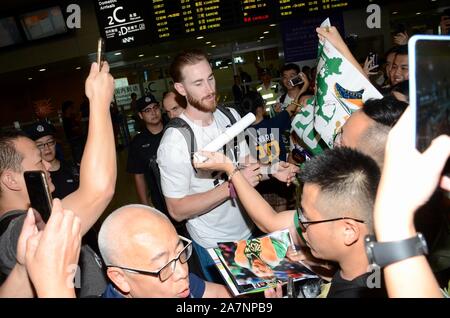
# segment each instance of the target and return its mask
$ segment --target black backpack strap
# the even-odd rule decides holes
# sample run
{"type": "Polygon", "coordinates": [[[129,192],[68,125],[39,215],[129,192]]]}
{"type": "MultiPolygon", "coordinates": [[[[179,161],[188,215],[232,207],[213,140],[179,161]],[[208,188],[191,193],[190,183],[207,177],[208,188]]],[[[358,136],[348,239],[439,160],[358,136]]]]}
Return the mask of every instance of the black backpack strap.
{"type": "Polygon", "coordinates": [[[284,93],[280,98],[280,103],[283,104],[284,104],[287,94],[288,93],[284,93]]]}
{"type": "Polygon", "coordinates": [[[232,125],[236,123],[236,119],[229,108],[225,107],[221,105],[218,105],[217,108],[218,109],[225,115],[226,115],[229,120],[231,124],[232,125]]]}
{"type": "MultiPolygon", "coordinates": [[[[219,110],[229,119],[231,125],[230,126],[235,124],[237,122],[236,119],[229,108],[226,107],[221,105],[218,105],[217,108],[219,110]]],[[[239,160],[238,155],[238,144],[237,137],[234,137],[233,142],[234,144],[233,151],[236,162],[237,161],[239,160]]],[[[226,146],[224,146],[224,153],[226,154],[225,150],[226,146]]]]}
{"type": "Polygon", "coordinates": [[[165,131],[170,128],[175,128],[182,133],[188,147],[188,149],[190,153],[191,163],[195,171],[196,171],[195,166],[194,168],[193,163],[194,155],[197,150],[197,146],[196,141],[193,130],[192,129],[186,121],[181,118],[174,118],[169,121],[165,128],[165,131]]]}
{"type": "Polygon", "coordinates": [[[0,218],[0,237],[5,232],[12,220],[13,220],[19,216],[24,214],[24,211],[13,211],[15,212],[10,212],[5,214],[1,217],[0,218]]]}

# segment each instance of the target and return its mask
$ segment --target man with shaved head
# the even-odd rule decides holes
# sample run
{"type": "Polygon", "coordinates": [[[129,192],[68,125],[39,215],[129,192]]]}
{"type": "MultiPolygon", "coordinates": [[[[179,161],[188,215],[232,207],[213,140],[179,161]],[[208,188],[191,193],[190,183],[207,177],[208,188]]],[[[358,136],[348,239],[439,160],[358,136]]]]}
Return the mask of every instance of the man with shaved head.
{"type": "Polygon", "coordinates": [[[335,137],[335,147],[343,146],[352,148],[358,150],[374,159],[381,168],[383,166],[385,147],[387,139],[388,133],[398,120],[408,105],[407,103],[398,100],[392,96],[388,96],[381,99],[373,99],[366,102],[363,108],[355,112],[351,115],[343,126],[341,130],[335,137]]]}
{"type": "Polygon", "coordinates": [[[194,274],[189,273],[187,262],[192,253],[192,242],[178,234],[167,216],[152,207],[141,205],[127,205],[113,212],[103,223],[98,238],[99,248],[107,268],[107,274],[112,283],[107,288],[102,297],[111,298],[211,298],[231,297],[225,286],[204,281],[194,274]]]}

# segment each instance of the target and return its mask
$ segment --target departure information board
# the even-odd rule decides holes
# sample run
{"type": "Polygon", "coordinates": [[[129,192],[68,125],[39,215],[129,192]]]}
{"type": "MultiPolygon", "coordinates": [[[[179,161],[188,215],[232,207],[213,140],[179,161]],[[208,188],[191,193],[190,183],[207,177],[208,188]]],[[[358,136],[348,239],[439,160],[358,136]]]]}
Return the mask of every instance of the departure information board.
{"type": "Polygon", "coordinates": [[[295,18],[307,17],[313,14],[323,14],[330,11],[346,9],[359,5],[365,1],[351,0],[234,0],[96,0],[95,4],[100,31],[106,42],[106,47],[108,51],[127,47],[154,43],[192,36],[202,35],[209,32],[214,32],[262,23],[274,23],[295,18]]]}
{"type": "Polygon", "coordinates": [[[277,0],[278,4],[279,14],[280,19],[286,18],[293,17],[310,14],[317,12],[325,12],[336,9],[340,9],[349,7],[351,1],[335,0],[312,0],[308,1],[294,0],[277,0]]]}
{"type": "Polygon", "coordinates": [[[231,28],[235,25],[235,21],[233,9],[233,2],[228,0],[207,0],[203,1],[195,0],[152,0],[151,15],[151,19],[153,23],[155,33],[158,39],[171,39],[188,34],[205,32],[231,28]]]}
{"type": "Polygon", "coordinates": [[[270,21],[274,21],[274,14],[273,1],[267,0],[240,0],[241,9],[242,15],[242,21],[246,24],[252,24],[256,22],[270,21]]]}

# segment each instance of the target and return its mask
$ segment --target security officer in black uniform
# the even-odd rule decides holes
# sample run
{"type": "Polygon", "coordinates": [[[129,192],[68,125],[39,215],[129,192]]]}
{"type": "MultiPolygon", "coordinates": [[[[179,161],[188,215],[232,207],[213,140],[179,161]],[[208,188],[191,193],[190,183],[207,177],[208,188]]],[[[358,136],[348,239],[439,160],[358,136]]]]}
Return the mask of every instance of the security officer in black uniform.
{"type": "Polygon", "coordinates": [[[78,166],[70,164],[64,161],[58,160],[56,156],[56,142],[55,135],[56,131],[54,126],[45,121],[39,121],[30,126],[27,130],[27,132],[31,139],[35,141],[36,145],[41,152],[42,159],[49,163],[51,166],[49,170],[52,181],[55,187],[55,191],[52,193],[52,197],[62,199],[76,190],[79,186],[79,170],[78,166]]]}
{"type": "MultiPolygon", "coordinates": [[[[51,166],[49,172],[56,190],[52,194],[52,198],[62,199],[79,188],[79,166],[75,164],[71,164],[66,161],[59,160],[56,155],[56,138],[55,140],[56,131],[55,127],[51,124],[45,121],[40,121],[33,124],[26,129],[25,130],[31,139],[35,141],[37,148],[40,150],[42,159],[48,162],[51,166]]],[[[99,253],[96,230],[92,228],[83,236],[82,243],[87,244],[96,252],[99,253]]]]}
{"type": "Polygon", "coordinates": [[[148,194],[150,192],[151,201],[154,207],[163,212],[166,212],[165,201],[157,186],[159,182],[150,167],[150,160],[156,160],[158,148],[163,135],[164,125],[160,105],[154,96],[150,94],[142,97],[136,101],[136,110],[140,119],[144,122],[144,127],[141,132],[136,135],[130,143],[127,166],[127,172],[133,174],[137,193],[141,204],[149,205],[148,194]]]}

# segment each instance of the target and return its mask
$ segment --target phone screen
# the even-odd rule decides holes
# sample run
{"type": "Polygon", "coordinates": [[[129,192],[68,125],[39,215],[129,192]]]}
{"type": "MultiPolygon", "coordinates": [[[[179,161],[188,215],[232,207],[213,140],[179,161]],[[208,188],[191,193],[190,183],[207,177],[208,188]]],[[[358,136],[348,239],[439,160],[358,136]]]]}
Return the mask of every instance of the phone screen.
{"type": "Polygon", "coordinates": [[[291,86],[295,86],[303,83],[303,81],[299,75],[295,77],[289,80],[289,81],[291,85],[291,86]]]}
{"type": "Polygon", "coordinates": [[[47,222],[50,216],[52,207],[52,199],[46,179],[44,171],[25,171],[24,176],[26,184],[30,202],[30,206],[39,212],[44,222],[47,222]]]}
{"type": "Polygon", "coordinates": [[[415,51],[415,79],[416,89],[415,93],[416,105],[416,146],[418,150],[422,152],[428,148],[433,139],[442,134],[450,135],[450,62],[450,37],[446,37],[448,40],[417,40],[415,51]]]}

